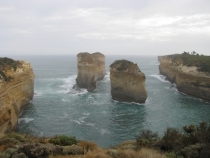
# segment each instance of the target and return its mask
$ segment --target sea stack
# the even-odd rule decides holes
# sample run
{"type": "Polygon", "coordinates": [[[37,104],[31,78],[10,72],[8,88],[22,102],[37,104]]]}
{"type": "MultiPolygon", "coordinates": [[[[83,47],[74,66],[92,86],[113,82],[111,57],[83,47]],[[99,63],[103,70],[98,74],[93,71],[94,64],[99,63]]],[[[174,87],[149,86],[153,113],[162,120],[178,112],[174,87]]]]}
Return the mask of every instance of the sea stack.
{"type": "Polygon", "coordinates": [[[21,112],[22,109],[29,104],[33,97],[34,91],[34,74],[32,69],[29,63],[25,61],[18,61],[8,58],[0,58],[0,133],[10,132],[16,128],[18,121],[18,117],[21,112]]]}
{"type": "Polygon", "coordinates": [[[209,56],[197,55],[191,55],[187,53],[182,53],[184,54],[178,54],[162,56],[159,56],[158,59],[160,63],[159,68],[160,74],[165,75],[169,81],[176,84],[178,90],[185,93],[186,94],[199,98],[210,101],[210,58],[209,56]]]}
{"type": "Polygon", "coordinates": [[[77,60],[78,74],[76,80],[76,85],[81,88],[85,88],[90,92],[96,89],[96,82],[99,80],[103,79],[106,73],[105,66],[105,56],[101,53],[97,52],[92,54],[86,52],[82,52],[77,55],[77,60]]]}
{"type": "Polygon", "coordinates": [[[126,102],[132,102],[141,103],[145,103],[145,102],[147,98],[147,92],[145,86],[145,80],[146,78],[144,73],[142,73],[138,66],[132,62],[127,60],[118,60],[116,61],[110,65],[110,73],[111,91],[112,99],[119,101],[126,102]]]}

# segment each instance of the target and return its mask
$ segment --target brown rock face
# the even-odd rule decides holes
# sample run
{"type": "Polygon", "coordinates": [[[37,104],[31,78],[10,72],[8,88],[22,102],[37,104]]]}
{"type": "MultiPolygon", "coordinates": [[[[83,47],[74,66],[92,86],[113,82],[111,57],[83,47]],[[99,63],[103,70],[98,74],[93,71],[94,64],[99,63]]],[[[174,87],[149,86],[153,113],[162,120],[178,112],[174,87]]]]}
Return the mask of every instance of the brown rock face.
{"type": "Polygon", "coordinates": [[[118,60],[116,61],[110,65],[110,73],[111,91],[112,99],[120,101],[129,102],[131,102],[144,103],[147,97],[147,92],[145,86],[145,78],[146,80],[144,73],[142,73],[137,65],[127,60],[118,60]]]}
{"type": "Polygon", "coordinates": [[[86,53],[80,53],[77,55],[78,73],[76,80],[77,86],[81,88],[86,88],[89,92],[93,91],[96,87],[96,82],[104,77],[106,73],[105,68],[105,57],[104,55],[100,53],[95,53],[91,54],[84,52],[86,53]]]}
{"type": "Polygon", "coordinates": [[[177,87],[178,90],[192,96],[204,99],[210,101],[210,75],[209,73],[201,72],[197,70],[197,67],[193,66],[189,67],[182,64],[182,60],[180,60],[175,63],[173,63],[171,58],[167,56],[162,56],[158,57],[158,59],[160,62],[159,68],[160,74],[164,75],[168,78],[167,79],[174,83],[176,83],[177,87]]]}
{"type": "Polygon", "coordinates": [[[8,131],[12,131],[16,126],[18,121],[18,117],[22,110],[24,106],[28,105],[33,97],[34,91],[34,74],[30,64],[24,61],[20,61],[8,60],[8,57],[6,61],[13,61],[17,64],[12,63],[8,64],[0,61],[0,133],[3,133],[8,131]]]}

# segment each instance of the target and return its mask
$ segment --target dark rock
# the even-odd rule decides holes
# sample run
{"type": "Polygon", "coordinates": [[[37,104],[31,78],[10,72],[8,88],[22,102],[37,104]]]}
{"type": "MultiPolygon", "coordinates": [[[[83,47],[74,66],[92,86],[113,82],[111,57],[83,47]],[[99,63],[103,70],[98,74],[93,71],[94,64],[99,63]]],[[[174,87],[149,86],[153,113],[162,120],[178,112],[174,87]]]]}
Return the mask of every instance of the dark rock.
{"type": "Polygon", "coordinates": [[[50,149],[47,145],[44,144],[34,143],[26,143],[28,144],[24,144],[22,148],[22,150],[28,157],[33,158],[45,158],[49,157],[50,153],[51,155],[52,153],[51,147],[50,149]]]}

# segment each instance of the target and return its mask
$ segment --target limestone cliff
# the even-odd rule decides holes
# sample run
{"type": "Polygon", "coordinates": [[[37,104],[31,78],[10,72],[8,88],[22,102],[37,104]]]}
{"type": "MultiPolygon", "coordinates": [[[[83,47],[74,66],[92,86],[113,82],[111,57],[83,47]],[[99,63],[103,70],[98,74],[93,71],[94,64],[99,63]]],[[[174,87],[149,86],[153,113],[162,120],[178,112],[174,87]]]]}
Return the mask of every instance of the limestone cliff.
{"type": "Polygon", "coordinates": [[[20,113],[24,106],[28,105],[33,97],[34,89],[34,74],[32,69],[29,63],[25,61],[17,61],[7,58],[0,58],[0,133],[3,133],[8,131],[12,131],[16,126],[18,121],[18,117],[20,113]]]}
{"type": "Polygon", "coordinates": [[[147,92],[145,86],[145,81],[146,77],[145,77],[144,73],[142,73],[137,65],[127,60],[118,60],[116,61],[110,65],[110,73],[111,91],[112,99],[120,101],[129,102],[131,102],[144,103],[147,97],[147,92]]]}
{"type": "Polygon", "coordinates": [[[187,94],[193,96],[204,99],[205,100],[210,100],[210,74],[207,72],[203,72],[199,71],[199,68],[195,66],[187,66],[183,64],[183,59],[179,58],[175,60],[170,56],[159,56],[158,59],[160,62],[159,68],[160,74],[164,75],[168,78],[167,79],[174,83],[176,83],[177,87],[178,90],[187,94]]]}
{"type": "Polygon", "coordinates": [[[86,52],[82,53],[80,53],[77,55],[77,59],[78,73],[76,80],[77,86],[81,88],[86,88],[89,92],[94,90],[96,87],[96,82],[104,77],[106,73],[105,68],[105,56],[101,53],[96,53],[90,54],[86,52]]]}

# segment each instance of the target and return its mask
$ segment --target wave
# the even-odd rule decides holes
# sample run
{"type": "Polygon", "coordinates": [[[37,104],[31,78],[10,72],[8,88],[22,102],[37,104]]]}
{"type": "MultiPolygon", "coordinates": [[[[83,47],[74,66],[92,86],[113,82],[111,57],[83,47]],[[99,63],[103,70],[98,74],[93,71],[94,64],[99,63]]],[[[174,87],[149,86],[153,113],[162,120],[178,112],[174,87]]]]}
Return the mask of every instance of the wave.
{"type": "Polygon", "coordinates": [[[30,122],[34,120],[33,118],[19,118],[18,120],[18,124],[21,123],[26,123],[30,122]]]}
{"type": "MultiPolygon", "coordinates": [[[[48,94],[77,94],[75,95],[87,93],[87,90],[82,88],[73,88],[73,87],[76,83],[76,75],[74,75],[64,78],[53,78],[43,79],[41,80],[48,83],[42,83],[36,87],[38,87],[38,89],[36,89],[35,96],[39,97],[48,94]]],[[[65,102],[64,100],[61,101],[65,102]]]]}
{"type": "Polygon", "coordinates": [[[63,116],[58,116],[61,118],[67,118],[68,116],[68,115],[65,111],[63,116]]]}
{"type": "Polygon", "coordinates": [[[39,97],[43,96],[43,92],[36,92],[35,90],[34,95],[34,97],[39,97]]]}
{"type": "Polygon", "coordinates": [[[107,134],[111,133],[107,130],[102,128],[98,130],[101,135],[104,136],[102,135],[107,134]]]}
{"type": "Polygon", "coordinates": [[[159,74],[151,74],[153,75],[148,75],[155,78],[156,78],[161,81],[163,82],[170,83],[166,78],[167,77],[159,74]]]}
{"type": "Polygon", "coordinates": [[[96,125],[90,122],[85,122],[84,119],[88,118],[86,117],[82,117],[76,120],[75,119],[71,121],[79,125],[88,126],[94,127],[96,125]]]}
{"type": "Polygon", "coordinates": [[[119,101],[112,99],[111,98],[112,101],[118,103],[122,103],[132,105],[138,105],[145,106],[143,105],[147,104],[148,101],[146,99],[145,103],[141,103],[133,102],[125,102],[119,101]]]}
{"type": "Polygon", "coordinates": [[[90,113],[83,112],[85,113],[82,114],[86,116],[90,115],[90,113]]]}
{"type": "Polygon", "coordinates": [[[98,82],[106,82],[110,81],[110,72],[106,72],[106,74],[103,79],[98,82]]]}
{"type": "Polygon", "coordinates": [[[180,91],[178,91],[177,86],[175,83],[171,84],[170,86],[164,87],[166,89],[180,93],[180,91]]]}

